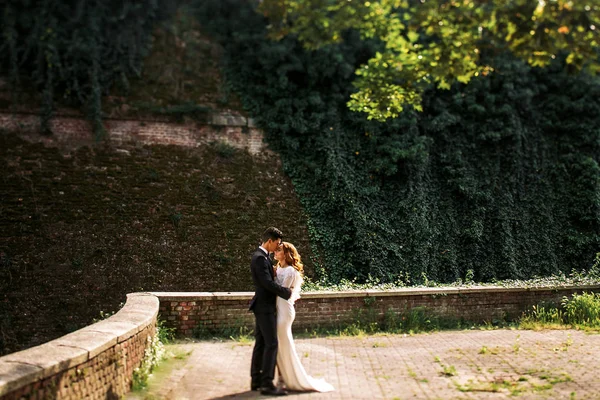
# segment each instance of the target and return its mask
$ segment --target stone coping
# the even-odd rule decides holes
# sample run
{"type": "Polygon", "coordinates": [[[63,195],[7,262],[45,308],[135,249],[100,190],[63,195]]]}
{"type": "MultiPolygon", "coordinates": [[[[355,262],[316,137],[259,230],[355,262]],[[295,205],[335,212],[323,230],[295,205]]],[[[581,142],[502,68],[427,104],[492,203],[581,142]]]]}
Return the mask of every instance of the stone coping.
{"type": "MultiPolygon", "coordinates": [[[[554,286],[513,287],[491,286],[447,287],[404,288],[391,290],[371,290],[331,291],[316,291],[302,292],[301,297],[305,299],[318,298],[378,297],[430,295],[467,294],[502,292],[543,291],[552,290],[566,290],[575,289],[583,291],[588,290],[600,290],[600,284],[594,285],[576,285],[554,286]]],[[[255,292],[149,292],[163,301],[183,301],[206,300],[210,299],[217,300],[250,300],[253,296],[255,292]]]]}
{"type": "Polygon", "coordinates": [[[88,361],[109,348],[130,338],[150,325],[156,320],[159,308],[159,302],[156,296],[149,293],[133,293],[127,295],[127,301],[123,308],[109,318],[83,328],[79,330],[38,346],[0,357],[0,397],[33,382],[46,378],[88,361]]]}

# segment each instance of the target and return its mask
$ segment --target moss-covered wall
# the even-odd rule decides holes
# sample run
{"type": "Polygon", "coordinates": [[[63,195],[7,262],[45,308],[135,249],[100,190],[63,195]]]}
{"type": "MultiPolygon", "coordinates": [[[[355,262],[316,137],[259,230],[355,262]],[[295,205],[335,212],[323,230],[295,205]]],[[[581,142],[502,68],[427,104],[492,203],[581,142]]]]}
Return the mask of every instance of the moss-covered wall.
{"type": "Polygon", "coordinates": [[[126,293],[141,291],[238,291],[253,290],[249,270],[250,256],[263,229],[273,224],[284,231],[286,238],[296,244],[306,262],[308,276],[313,270],[305,217],[289,179],[283,174],[279,158],[270,152],[254,156],[226,145],[209,145],[191,149],[173,146],[141,146],[128,148],[129,153],[101,145],[70,150],[46,147],[24,141],[13,134],[1,133],[0,138],[0,183],[2,187],[0,209],[0,355],[45,342],[88,324],[103,311],[115,311],[124,300],[126,293]]]}

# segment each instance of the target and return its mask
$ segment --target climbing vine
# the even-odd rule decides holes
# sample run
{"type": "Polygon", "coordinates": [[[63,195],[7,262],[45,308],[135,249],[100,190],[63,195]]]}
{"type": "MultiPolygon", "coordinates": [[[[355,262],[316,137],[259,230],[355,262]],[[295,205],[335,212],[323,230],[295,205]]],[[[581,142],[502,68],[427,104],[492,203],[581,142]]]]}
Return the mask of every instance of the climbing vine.
{"type": "Polygon", "coordinates": [[[494,66],[494,73],[474,78],[468,85],[455,84],[448,91],[428,90],[424,93],[422,114],[407,110],[386,123],[374,122],[346,109],[355,69],[374,55],[383,45],[375,40],[361,39],[358,33],[347,29],[341,42],[308,52],[292,35],[277,41],[267,39],[267,21],[245,1],[196,1],[196,14],[203,25],[226,49],[225,64],[230,86],[240,94],[246,107],[264,129],[270,144],[281,153],[287,173],[291,176],[308,216],[314,253],[320,255],[319,278],[334,283],[342,280],[422,283],[430,279],[445,282],[467,277],[480,281],[527,278],[588,268],[600,246],[600,130],[600,86],[597,78],[586,75],[571,76],[565,73],[565,59],[560,57],[547,68],[534,68],[506,53],[483,54],[484,61],[494,66]]]}
{"type": "Polygon", "coordinates": [[[5,55],[0,62],[0,72],[8,76],[15,93],[22,86],[35,88],[41,95],[41,120],[43,132],[50,133],[49,123],[57,100],[70,105],[82,106],[92,123],[96,136],[101,137],[103,133],[102,118],[102,97],[115,85],[124,90],[128,88],[131,77],[139,76],[143,59],[149,49],[152,29],[157,21],[171,13],[174,5],[160,0],[125,1],[77,0],[62,1],[44,0],[6,0],[0,7],[1,28],[0,53],[5,55]]]}

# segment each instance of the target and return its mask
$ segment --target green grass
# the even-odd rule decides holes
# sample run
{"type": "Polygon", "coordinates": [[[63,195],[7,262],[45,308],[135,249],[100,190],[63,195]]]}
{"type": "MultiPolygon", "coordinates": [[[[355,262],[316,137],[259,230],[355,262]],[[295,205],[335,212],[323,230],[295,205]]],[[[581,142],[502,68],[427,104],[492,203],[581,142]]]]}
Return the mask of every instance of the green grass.
{"type": "Polygon", "coordinates": [[[519,327],[523,329],[557,329],[572,328],[579,329],[596,330],[600,329],[600,293],[583,293],[581,294],[575,294],[570,297],[564,297],[559,305],[545,304],[534,306],[531,311],[524,313],[519,322],[519,327]]]}
{"type": "Polygon", "coordinates": [[[502,378],[502,379],[491,381],[476,381],[472,379],[463,384],[453,381],[455,387],[462,392],[508,392],[512,396],[519,396],[528,393],[535,393],[546,396],[551,389],[557,384],[567,382],[571,382],[572,378],[567,373],[552,374],[541,371],[531,371],[529,376],[521,376],[516,380],[502,378]]]}
{"type": "Polygon", "coordinates": [[[126,399],[131,400],[148,400],[160,398],[157,393],[163,386],[166,379],[170,377],[173,370],[184,365],[192,352],[185,349],[178,344],[165,345],[165,356],[162,361],[157,367],[153,369],[152,373],[147,379],[144,385],[134,385],[131,392],[127,394],[126,399]]]}
{"type": "Polygon", "coordinates": [[[383,318],[379,316],[376,309],[368,308],[354,309],[349,319],[352,322],[343,322],[336,325],[332,325],[323,327],[317,326],[295,334],[306,337],[331,336],[365,336],[380,333],[413,334],[454,329],[464,329],[471,328],[475,325],[471,322],[458,318],[441,317],[437,316],[425,307],[418,307],[399,313],[389,309],[384,313],[383,318]]]}

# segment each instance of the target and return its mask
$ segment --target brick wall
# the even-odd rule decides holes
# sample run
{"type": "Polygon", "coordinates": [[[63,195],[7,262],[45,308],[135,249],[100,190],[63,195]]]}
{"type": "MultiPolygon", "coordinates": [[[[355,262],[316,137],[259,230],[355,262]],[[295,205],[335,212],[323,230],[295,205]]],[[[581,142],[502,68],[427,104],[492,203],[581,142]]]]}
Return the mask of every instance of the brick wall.
{"type": "MultiPolygon", "coordinates": [[[[264,150],[263,136],[262,131],[256,128],[252,120],[241,116],[225,114],[216,114],[208,117],[206,123],[200,123],[193,121],[188,121],[180,123],[170,122],[166,119],[155,118],[144,120],[106,119],[104,123],[109,141],[116,146],[123,146],[135,144],[151,144],[174,145],[193,147],[217,141],[226,143],[236,148],[246,149],[252,154],[256,154],[264,150]]],[[[50,125],[54,135],[46,136],[39,135],[40,127],[40,116],[33,114],[18,114],[0,113],[0,128],[10,132],[18,133],[29,140],[49,144],[74,146],[83,145],[89,145],[95,142],[90,122],[79,116],[59,115],[52,119],[50,125]]]]}
{"type": "Polygon", "coordinates": [[[248,311],[248,304],[254,293],[245,292],[229,293],[205,293],[183,292],[179,293],[163,292],[153,292],[160,300],[159,313],[161,319],[165,320],[165,325],[176,329],[176,334],[180,336],[192,336],[194,328],[200,323],[209,329],[217,329],[229,327],[246,326],[251,327],[254,322],[253,314],[248,311]]]}
{"type": "MultiPolygon", "coordinates": [[[[353,322],[358,310],[371,310],[382,322],[387,311],[402,314],[416,307],[422,307],[441,317],[457,318],[472,322],[490,322],[494,320],[513,320],[534,305],[544,302],[559,302],[562,297],[585,291],[592,292],[600,292],[600,285],[581,287],[541,288],[511,288],[491,287],[469,288],[433,288],[403,289],[395,291],[314,292],[303,293],[301,298],[296,304],[296,317],[293,328],[299,331],[309,328],[341,326],[353,322]]],[[[192,336],[196,327],[200,324],[204,328],[218,330],[222,328],[244,326],[252,329],[254,322],[253,314],[248,311],[248,304],[254,293],[168,293],[154,292],[160,301],[159,315],[181,336],[192,336]]]]}
{"type": "Polygon", "coordinates": [[[158,308],[158,301],[155,296],[139,293],[129,295],[126,305],[114,316],[45,344],[5,356],[0,358],[0,400],[35,399],[118,399],[128,392],[131,385],[133,370],[141,364],[146,349],[155,333],[156,319],[158,308]]]}

